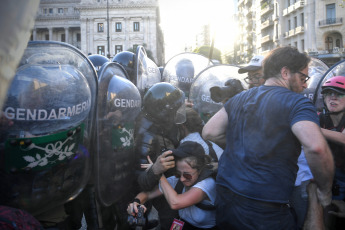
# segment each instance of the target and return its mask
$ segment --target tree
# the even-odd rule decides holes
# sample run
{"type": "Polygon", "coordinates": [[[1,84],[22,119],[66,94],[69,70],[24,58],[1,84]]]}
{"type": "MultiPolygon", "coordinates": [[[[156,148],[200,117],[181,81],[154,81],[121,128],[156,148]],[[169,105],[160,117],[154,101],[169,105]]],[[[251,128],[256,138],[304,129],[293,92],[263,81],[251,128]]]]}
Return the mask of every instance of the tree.
{"type": "MultiPolygon", "coordinates": [[[[144,43],[142,45],[145,49],[147,55],[149,59],[150,59],[155,63],[156,63],[154,57],[153,59],[153,55],[152,51],[147,49],[147,45],[148,44],[144,43]]],[[[135,53],[136,53],[136,48],[137,46],[132,47],[134,48],[130,48],[126,51],[129,51],[135,53]]]]}
{"type": "MultiPolygon", "coordinates": [[[[205,46],[201,46],[193,50],[194,53],[199,53],[203,55],[208,58],[210,58],[209,55],[210,55],[210,51],[211,47],[208,45],[203,45],[205,46]]],[[[221,64],[222,62],[221,55],[221,51],[216,48],[213,48],[213,50],[211,60],[218,60],[221,64]]]]}

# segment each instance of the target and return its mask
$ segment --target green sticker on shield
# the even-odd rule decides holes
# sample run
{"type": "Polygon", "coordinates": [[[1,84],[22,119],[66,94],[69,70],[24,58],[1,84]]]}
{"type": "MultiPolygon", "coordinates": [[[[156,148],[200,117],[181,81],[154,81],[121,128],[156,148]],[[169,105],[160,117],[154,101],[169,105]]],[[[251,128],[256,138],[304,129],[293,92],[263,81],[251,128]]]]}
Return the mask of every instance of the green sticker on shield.
{"type": "Polygon", "coordinates": [[[127,149],[127,150],[133,147],[134,145],[134,123],[123,123],[125,124],[120,124],[113,127],[112,132],[112,145],[113,149],[117,150],[122,149],[127,149]]]}
{"type": "Polygon", "coordinates": [[[28,170],[29,169],[36,171],[44,170],[66,161],[74,156],[78,149],[78,145],[83,142],[84,125],[81,125],[76,128],[61,132],[49,135],[37,137],[8,139],[5,144],[5,158],[6,164],[5,168],[7,172],[14,171],[28,170]]]}

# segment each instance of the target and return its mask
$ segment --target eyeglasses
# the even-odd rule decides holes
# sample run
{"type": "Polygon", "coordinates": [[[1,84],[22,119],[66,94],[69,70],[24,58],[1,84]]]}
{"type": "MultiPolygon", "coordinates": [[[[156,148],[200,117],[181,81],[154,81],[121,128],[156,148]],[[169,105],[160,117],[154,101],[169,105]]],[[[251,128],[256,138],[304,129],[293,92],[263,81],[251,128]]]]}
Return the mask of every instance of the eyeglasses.
{"type": "Polygon", "coordinates": [[[259,79],[263,77],[260,73],[256,73],[258,74],[250,75],[248,75],[245,79],[244,77],[244,81],[248,84],[255,82],[257,83],[259,80],[259,79]]]}
{"type": "Polygon", "coordinates": [[[345,97],[345,95],[343,94],[338,93],[333,91],[330,91],[323,93],[324,97],[334,97],[341,98],[345,97]]]}
{"type": "MultiPolygon", "coordinates": [[[[191,180],[193,176],[197,171],[193,172],[195,173],[189,173],[183,172],[182,175],[185,179],[190,180],[191,180]]],[[[176,178],[180,178],[181,177],[181,173],[177,172],[175,172],[175,176],[176,178]]]]}
{"type": "Polygon", "coordinates": [[[302,76],[306,78],[303,80],[301,79],[303,78],[300,78],[303,83],[305,83],[311,78],[309,76],[299,71],[295,72],[298,73],[302,75],[302,76]]]}

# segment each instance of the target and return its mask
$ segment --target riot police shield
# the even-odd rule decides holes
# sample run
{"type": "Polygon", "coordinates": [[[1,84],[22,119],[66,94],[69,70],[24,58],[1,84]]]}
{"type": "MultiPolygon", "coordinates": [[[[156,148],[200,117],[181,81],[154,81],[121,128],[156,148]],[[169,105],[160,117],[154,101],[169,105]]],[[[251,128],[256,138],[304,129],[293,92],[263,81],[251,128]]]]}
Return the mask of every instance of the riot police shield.
{"type": "Polygon", "coordinates": [[[89,59],[74,47],[64,43],[63,42],[29,42],[17,70],[13,81],[7,93],[7,99],[1,112],[0,136],[1,172],[1,204],[26,210],[35,215],[62,204],[78,195],[89,180],[91,159],[90,143],[94,122],[95,103],[97,88],[97,78],[96,73],[89,59]]]}
{"type": "Polygon", "coordinates": [[[125,70],[120,64],[114,63],[108,63],[103,67],[99,77],[98,112],[97,111],[98,136],[98,149],[97,149],[95,182],[98,199],[103,205],[108,206],[118,201],[130,190],[134,180],[134,132],[135,120],[141,109],[141,97],[139,91],[133,83],[127,79],[127,75],[125,70]]]}
{"type": "Polygon", "coordinates": [[[333,77],[338,76],[345,76],[345,60],[342,60],[332,66],[327,70],[318,83],[316,87],[314,95],[314,99],[313,101],[318,111],[321,111],[322,110],[324,106],[323,99],[321,92],[322,88],[321,87],[326,81],[333,77]]]}
{"type": "Polygon", "coordinates": [[[143,96],[150,87],[156,83],[161,82],[161,76],[160,71],[158,67],[152,60],[148,58],[145,50],[143,46],[138,46],[136,51],[135,64],[135,72],[136,76],[135,79],[136,79],[134,84],[136,85],[140,92],[142,96],[143,96]]]}
{"type": "Polygon", "coordinates": [[[187,97],[189,96],[190,88],[197,75],[203,70],[209,66],[214,64],[211,61],[202,55],[195,53],[182,53],[173,57],[169,60],[165,66],[163,71],[162,80],[171,84],[177,87],[183,91],[187,97]]]}
{"type": "Polygon", "coordinates": [[[210,89],[215,86],[224,87],[226,81],[230,79],[238,79],[244,87],[242,88],[247,88],[247,84],[244,81],[244,76],[238,73],[239,67],[228,65],[215,65],[207,68],[201,72],[196,78],[192,85],[191,84],[189,99],[193,104],[193,108],[198,112],[205,123],[219,110],[222,108],[223,104],[220,102],[216,102],[211,99],[211,94],[210,89]]]}
{"type": "Polygon", "coordinates": [[[308,98],[312,101],[314,100],[314,94],[318,84],[323,76],[329,68],[324,62],[319,59],[311,57],[311,61],[309,62],[308,69],[308,74],[310,78],[308,81],[308,86],[302,93],[304,96],[308,98]]]}

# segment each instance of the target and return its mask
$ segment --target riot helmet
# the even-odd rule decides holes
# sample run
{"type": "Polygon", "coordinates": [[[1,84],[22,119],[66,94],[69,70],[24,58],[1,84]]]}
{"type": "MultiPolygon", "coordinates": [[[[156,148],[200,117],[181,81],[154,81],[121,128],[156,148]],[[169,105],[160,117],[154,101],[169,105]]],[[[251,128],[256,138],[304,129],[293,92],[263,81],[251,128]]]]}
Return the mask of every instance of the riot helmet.
{"type": "Polygon", "coordinates": [[[136,84],[135,81],[135,68],[134,64],[135,62],[135,55],[133,52],[127,51],[124,51],[117,53],[112,60],[112,61],[120,64],[124,67],[128,74],[130,79],[129,79],[132,83],[136,84]]]}
{"type": "Polygon", "coordinates": [[[88,57],[92,63],[96,70],[98,75],[99,75],[100,71],[101,68],[103,64],[109,62],[109,59],[102,55],[96,54],[92,54],[94,55],[89,55],[88,57]]]}
{"type": "Polygon", "coordinates": [[[145,113],[156,121],[156,122],[169,124],[173,123],[178,124],[184,123],[186,119],[185,112],[185,96],[183,91],[174,86],[169,83],[164,82],[160,82],[155,84],[148,90],[144,96],[143,101],[143,109],[145,113]]]}

